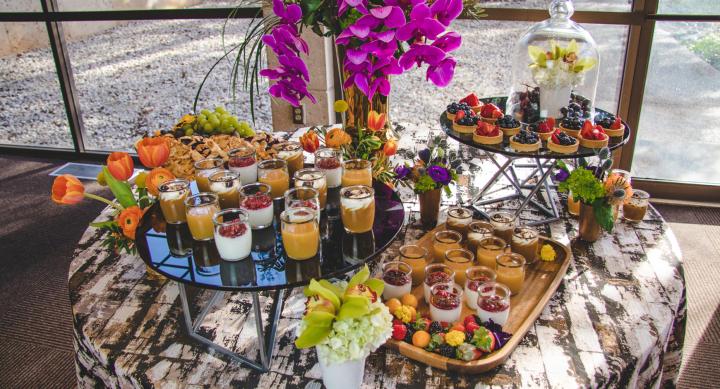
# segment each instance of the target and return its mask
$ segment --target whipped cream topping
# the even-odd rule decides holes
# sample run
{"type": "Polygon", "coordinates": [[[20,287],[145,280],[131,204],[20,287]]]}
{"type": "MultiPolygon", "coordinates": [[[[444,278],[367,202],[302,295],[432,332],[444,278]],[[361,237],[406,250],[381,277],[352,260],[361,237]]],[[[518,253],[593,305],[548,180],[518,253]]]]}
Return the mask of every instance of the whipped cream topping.
{"type": "Polygon", "coordinates": [[[525,228],[516,228],[512,238],[513,242],[521,244],[530,244],[538,239],[538,235],[535,231],[525,228]]]}
{"type": "Polygon", "coordinates": [[[186,194],[186,190],[173,190],[171,191],[166,191],[168,192],[161,191],[160,194],[160,198],[164,200],[172,201],[173,200],[177,200],[183,198],[186,194]]]}
{"type": "Polygon", "coordinates": [[[278,157],[282,159],[290,159],[300,154],[302,152],[295,150],[282,150],[278,151],[278,157]]]}
{"type": "Polygon", "coordinates": [[[237,186],[232,184],[232,181],[228,182],[211,182],[210,187],[211,191],[217,193],[225,193],[230,192],[237,189],[237,186]]]}
{"type": "Polygon", "coordinates": [[[357,187],[359,188],[349,189],[343,192],[341,199],[341,205],[347,209],[353,211],[363,208],[367,207],[374,202],[374,198],[371,191],[367,188],[357,187]]]}

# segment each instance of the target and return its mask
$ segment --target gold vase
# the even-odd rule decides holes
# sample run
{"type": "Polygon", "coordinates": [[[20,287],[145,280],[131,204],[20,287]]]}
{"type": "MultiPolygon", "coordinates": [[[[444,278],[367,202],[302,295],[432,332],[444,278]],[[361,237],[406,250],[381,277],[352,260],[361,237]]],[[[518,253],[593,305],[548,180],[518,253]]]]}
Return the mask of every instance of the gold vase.
{"type": "Polygon", "coordinates": [[[595,242],[599,237],[602,231],[601,227],[596,218],[594,212],[592,205],[581,203],[579,217],[579,238],[588,242],[595,242]]]}
{"type": "Polygon", "coordinates": [[[421,222],[424,228],[433,228],[437,225],[441,196],[441,189],[435,189],[430,191],[418,194],[421,217],[421,222]]]}

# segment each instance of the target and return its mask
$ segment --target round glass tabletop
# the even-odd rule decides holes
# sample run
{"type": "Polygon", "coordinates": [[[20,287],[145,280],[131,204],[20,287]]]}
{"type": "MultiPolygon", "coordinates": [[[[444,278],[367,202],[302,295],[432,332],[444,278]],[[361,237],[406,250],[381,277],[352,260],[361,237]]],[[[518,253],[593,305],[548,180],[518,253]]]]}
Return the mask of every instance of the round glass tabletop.
{"type": "MultiPolygon", "coordinates": [[[[307,285],[312,278],[332,278],[356,269],[377,256],[394,240],[402,227],[405,216],[403,205],[397,193],[384,185],[375,183],[375,217],[372,231],[360,234],[352,234],[345,231],[339,213],[339,188],[329,189],[326,210],[321,213],[321,243],[319,252],[314,258],[298,261],[286,257],[279,231],[279,212],[276,211],[274,226],[258,230],[252,230],[252,252],[250,257],[239,261],[227,261],[220,258],[214,240],[204,241],[193,240],[186,224],[167,224],[157,203],[145,214],[137,231],[136,242],[139,255],[152,269],[173,280],[202,288],[230,291],[254,291],[290,288],[307,285]]],[[[281,211],[282,201],[275,201],[275,209],[281,211]]]]}
{"type": "MultiPolygon", "coordinates": [[[[575,158],[588,157],[596,155],[596,150],[591,148],[579,147],[578,151],[574,153],[563,154],[554,152],[546,148],[546,142],[543,142],[539,151],[533,152],[518,152],[511,148],[509,144],[509,137],[505,136],[501,144],[493,145],[485,145],[474,142],[472,138],[472,134],[463,134],[456,132],[453,128],[452,121],[448,119],[444,110],[439,119],[442,130],[449,136],[457,141],[466,145],[487,151],[513,157],[522,157],[548,159],[571,159],[575,158]]],[[[611,137],[608,146],[611,151],[622,146],[630,139],[630,129],[627,123],[623,122],[625,126],[625,131],[623,137],[611,137]]],[[[484,103],[492,103],[496,105],[504,111],[505,107],[506,97],[492,97],[479,99],[484,103]]],[[[596,108],[597,113],[606,113],[608,112],[596,108]]]]}

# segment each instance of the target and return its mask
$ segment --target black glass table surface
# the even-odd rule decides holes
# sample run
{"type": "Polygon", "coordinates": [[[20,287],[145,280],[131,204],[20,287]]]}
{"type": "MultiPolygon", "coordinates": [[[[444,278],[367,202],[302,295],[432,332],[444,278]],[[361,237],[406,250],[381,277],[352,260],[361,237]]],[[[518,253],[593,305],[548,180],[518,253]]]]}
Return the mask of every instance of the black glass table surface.
{"type": "Polygon", "coordinates": [[[297,261],[286,257],[279,231],[279,208],[283,206],[281,201],[275,201],[275,219],[274,226],[258,230],[252,230],[252,256],[238,261],[227,261],[220,258],[214,240],[204,241],[193,240],[186,224],[170,224],[165,222],[158,204],[154,205],[144,216],[137,232],[136,243],[140,257],[154,270],[170,279],[190,285],[208,289],[243,292],[284,289],[307,285],[312,278],[331,278],[341,276],[361,266],[378,255],[395,239],[403,224],[405,215],[402,203],[397,193],[383,184],[375,183],[375,217],[372,232],[358,234],[352,234],[345,231],[339,213],[339,188],[329,189],[327,210],[322,212],[320,224],[322,241],[318,255],[310,259],[297,261]]]}
{"type": "MultiPolygon", "coordinates": [[[[473,141],[472,134],[461,134],[453,130],[453,122],[447,118],[445,110],[440,115],[439,121],[442,129],[447,135],[463,144],[490,152],[512,157],[527,158],[554,159],[572,159],[584,157],[590,157],[596,155],[596,149],[587,148],[580,146],[577,152],[565,154],[553,152],[546,147],[545,141],[539,151],[535,152],[518,152],[511,148],[509,144],[509,137],[505,136],[501,144],[493,145],[480,144],[473,141]]],[[[608,146],[610,150],[616,149],[627,143],[631,135],[630,127],[623,121],[625,127],[625,131],[623,137],[610,137],[608,146]]],[[[496,105],[505,112],[506,97],[489,97],[479,99],[484,103],[491,103],[496,105]]],[[[609,112],[596,108],[597,114],[607,114],[609,112]]]]}

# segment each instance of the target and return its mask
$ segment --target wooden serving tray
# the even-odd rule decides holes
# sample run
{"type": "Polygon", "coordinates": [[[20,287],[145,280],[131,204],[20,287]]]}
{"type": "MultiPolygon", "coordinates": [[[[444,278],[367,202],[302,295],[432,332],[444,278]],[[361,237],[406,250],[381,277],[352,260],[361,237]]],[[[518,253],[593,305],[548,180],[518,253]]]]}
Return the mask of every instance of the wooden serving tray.
{"type": "MultiPolygon", "coordinates": [[[[523,287],[519,294],[511,297],[511,304],[509,318],[503,327],[504,331],[512,334],[511,338],[502,348],[484,356],[478,360],[466,362],[461,360],[448,358],[401,341],[390,339],[384,344],[389,348],[399,351],[402,355],[433,367],[448,371],[454,371],[467,374],[477,374],[486,372],[504,363],[525,335],[547,304],[562,281],[572,258],[572,254],[569,247],[547,237],[540,236],[540,247],[545,244],[551,244],[556,251],[557,257],[553,262],[544,262],[539,260],[533,265],[527,267],[523,287]]],[[[432,254],[432,240],[434,232],[446,229],[444,223],[423,236],[416,244],[424,247],[432,254]]],[[[423,284],[413,288],[412,292],[418,300],[418,313],[429,313],[429,309],[423,298],[423,284]]],[[[474,312],[464,302],[461,319],[474,312]]]]}

